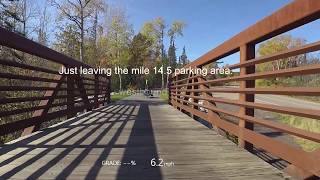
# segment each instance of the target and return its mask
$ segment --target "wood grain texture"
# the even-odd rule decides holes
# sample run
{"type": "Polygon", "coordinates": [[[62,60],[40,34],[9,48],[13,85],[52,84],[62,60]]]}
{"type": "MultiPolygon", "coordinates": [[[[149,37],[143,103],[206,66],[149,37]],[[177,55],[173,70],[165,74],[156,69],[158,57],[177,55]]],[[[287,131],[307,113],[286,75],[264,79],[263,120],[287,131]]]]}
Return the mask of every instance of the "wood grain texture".
{"type": "Polygon", "coordinates": [[[278,170],[257,157],[240,148],[220,135],[156,98],[148,99],[141,95],[134,95],[116,104],[112,104],[75,117],[64,122],[21,138],[1,146],[0,153],[0,179],[102,179],[204,179],[283,179],[284,175],[278,170]],[[123,165],[119,166],[102,166],[102,160],[119,160],[123,162],[136,161],[136,166],[123,165]],[[152,158],[161,158],[167,162],[174,162],[174,167],[151,167],[150,162],[152,158]]]}

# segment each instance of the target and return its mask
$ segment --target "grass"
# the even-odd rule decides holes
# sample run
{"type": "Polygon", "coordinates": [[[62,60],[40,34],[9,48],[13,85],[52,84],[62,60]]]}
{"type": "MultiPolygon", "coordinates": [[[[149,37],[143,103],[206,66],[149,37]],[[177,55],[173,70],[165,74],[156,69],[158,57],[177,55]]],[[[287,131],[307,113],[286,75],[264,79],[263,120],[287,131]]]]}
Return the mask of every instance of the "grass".
{"type": "MultiPolygon", "coordinates": [[[[299,117],[295,116],[278,114],[277,116],[279,117],[280,121],[284,123],[293,127],[305,130],[311,132],[320,133],[320,123],[318,120],[314,119],[299,117]]],[[[311,152],[315,150],[320,148],[320,143],[318,143],[308,140],[294,136],[294,138],[297,144],[298,144],[306,151],[311,152]]]]}
{"type": "Polygon", "coordinates": [[[123,93],[119,94],[115,94],[111,95],[111,102],[115,102],[127,97],[131,95],[128,94],[123,93]]]}
{"type": "Polygon", "coordinates": [[[163,91],[160,95],[160,98],[166,101],[168,101],[168,92],[167,91],[163,91]]]}
{"type": "MultiPolygon", "coordinates": [[[[319,103],[320,103],[320,97],[310,96],[294,96],[294,98],[305,100],[314,102],[319,103]]],[[[291,97],[293,97],[292,95],[291,97]]]]}

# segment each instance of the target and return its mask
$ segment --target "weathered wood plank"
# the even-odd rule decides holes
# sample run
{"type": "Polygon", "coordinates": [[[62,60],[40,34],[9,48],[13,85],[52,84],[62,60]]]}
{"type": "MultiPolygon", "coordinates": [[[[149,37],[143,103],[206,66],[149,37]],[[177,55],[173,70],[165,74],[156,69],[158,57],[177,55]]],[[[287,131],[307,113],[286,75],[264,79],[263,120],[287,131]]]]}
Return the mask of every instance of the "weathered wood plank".
{"type": "Polygon", "coordinates": [[[45,179],[59,179],[63,178],[76,179],[94,178],[99,179],[228,179],[283,179],[282,173],[257,157],[238,147],[234,144],[191,118],[157,99],[148,99],[142,96],[136,95],[128,98],[122,102],[105,107],[99,108],[80,116],[14,141],[2,146],[0,150],[0,178],[23,179],[27,178],[34,179],[38,178],[45,179]],[[161,158],[167,162],[175,162],[173,167],[151,167],[150,162],[152,158],[161,158]],[[102,166],[102,160],[110,160],[128,162],[135,161],[135,166],[124,165],[118,166],[102,166]]]}

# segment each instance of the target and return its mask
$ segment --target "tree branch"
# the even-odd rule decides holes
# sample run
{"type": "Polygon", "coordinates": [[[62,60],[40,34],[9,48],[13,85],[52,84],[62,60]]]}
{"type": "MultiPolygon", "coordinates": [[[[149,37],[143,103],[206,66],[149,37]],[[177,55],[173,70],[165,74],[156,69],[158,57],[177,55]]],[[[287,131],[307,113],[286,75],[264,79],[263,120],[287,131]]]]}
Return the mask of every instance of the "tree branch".
{"type": "Polygon", "coordinates": [[[77,9],[79,10],[77,11],[80,11],[79,7],[74,3],[72,1],[68,0],[66,1],[73,6],[77,9]]]}
{"type": "Polygon", "coordinates": [[[53,1],[53,6],[55,6],[60,10],[61,10],[62,13],[66,16],[67,16],[68,19],[76,23],[76,25],[80,28],[81,28],[81,24],[79,20],[78,21],[77,16],[71,14],[66,11],[60,4],[55,1],[53,1]]]}
{"type": "Polygon", "coordinates": [[[82,7],[84,8],[88,5],[91,0],[86,0],[85,3],[86,4],[82,7]]]}

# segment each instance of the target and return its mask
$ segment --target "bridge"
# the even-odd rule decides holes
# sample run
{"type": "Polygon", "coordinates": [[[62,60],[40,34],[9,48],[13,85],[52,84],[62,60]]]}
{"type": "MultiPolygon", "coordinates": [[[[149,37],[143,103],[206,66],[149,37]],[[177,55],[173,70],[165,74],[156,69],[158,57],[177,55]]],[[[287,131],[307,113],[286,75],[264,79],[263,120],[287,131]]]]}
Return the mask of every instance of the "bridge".
{"type": "Polygon", "coordinates": [[[0,79],[21,80],[26,82],[9,86],[0,85],[0,92],[6,92],[7,96],[0,96],[0,107],[10,104],[16,104],[15,109],[1,109],[0,137],[21,137],[0,146],[0,179],[182,179],[283,179],[287,178],[316,179],[320,177],[320,151],[308,152],[289,143],[257,131],[254,127],[263,127],[278,133],[282,133],[320,143],[320,134],[293,127],[276,121],[271,121],[258,116],[254,113],[261,110],[315,119],[320,119],[319,109],[308,106],[289,106],[285,104],[272,104],[255,101],[259,95],[320,96],[320,87],[304,87],[262,88],[254,86],[259,79],[319,74],[320,65],[309,65],[282,70],[275,70],[271,72],[256,72],[256,65],[320,50],[320,41],[267,56],[255,57],[255,47],[258,43],[319,19],[320,15],[320,0],[296,0],[267,17],[190,63],[185,67],[201,68],[236,52],[240,52],[239,63],[227,66],[231,69],[239,69],[240,75],[231,77],[212,79],[196,74],[185,74],[172,75],[168,84],[169,99],[167,103],[157,98],[148,98],[138,93],[115,103],[110,103],[111,78],[104,75],[61,75],[50,67],[92,67],[4,29],[0,28],[0,45],[4,48],[10,48],[33,56],[36,63],[28,64],[4,59],[0,60],[0,66],[17,71],[0,72],[0,79]],[[226,87],[221,85],[230,82],[240,82],[240,87],[226,87]],[[230,95],[236,95],[237,99],[228,99],[221,96],[217,97],[219,93],[230,95]],[[279,169],[270,164],[281,161],[283,166],[279,169]],[[41,60],[46,62],[45,67],[39,65],[41,60]],[[228,105],[236,108],[230,109],[220,105],[228,105]],[[27,72],[22,75],[19,71],[27,72]]]}

